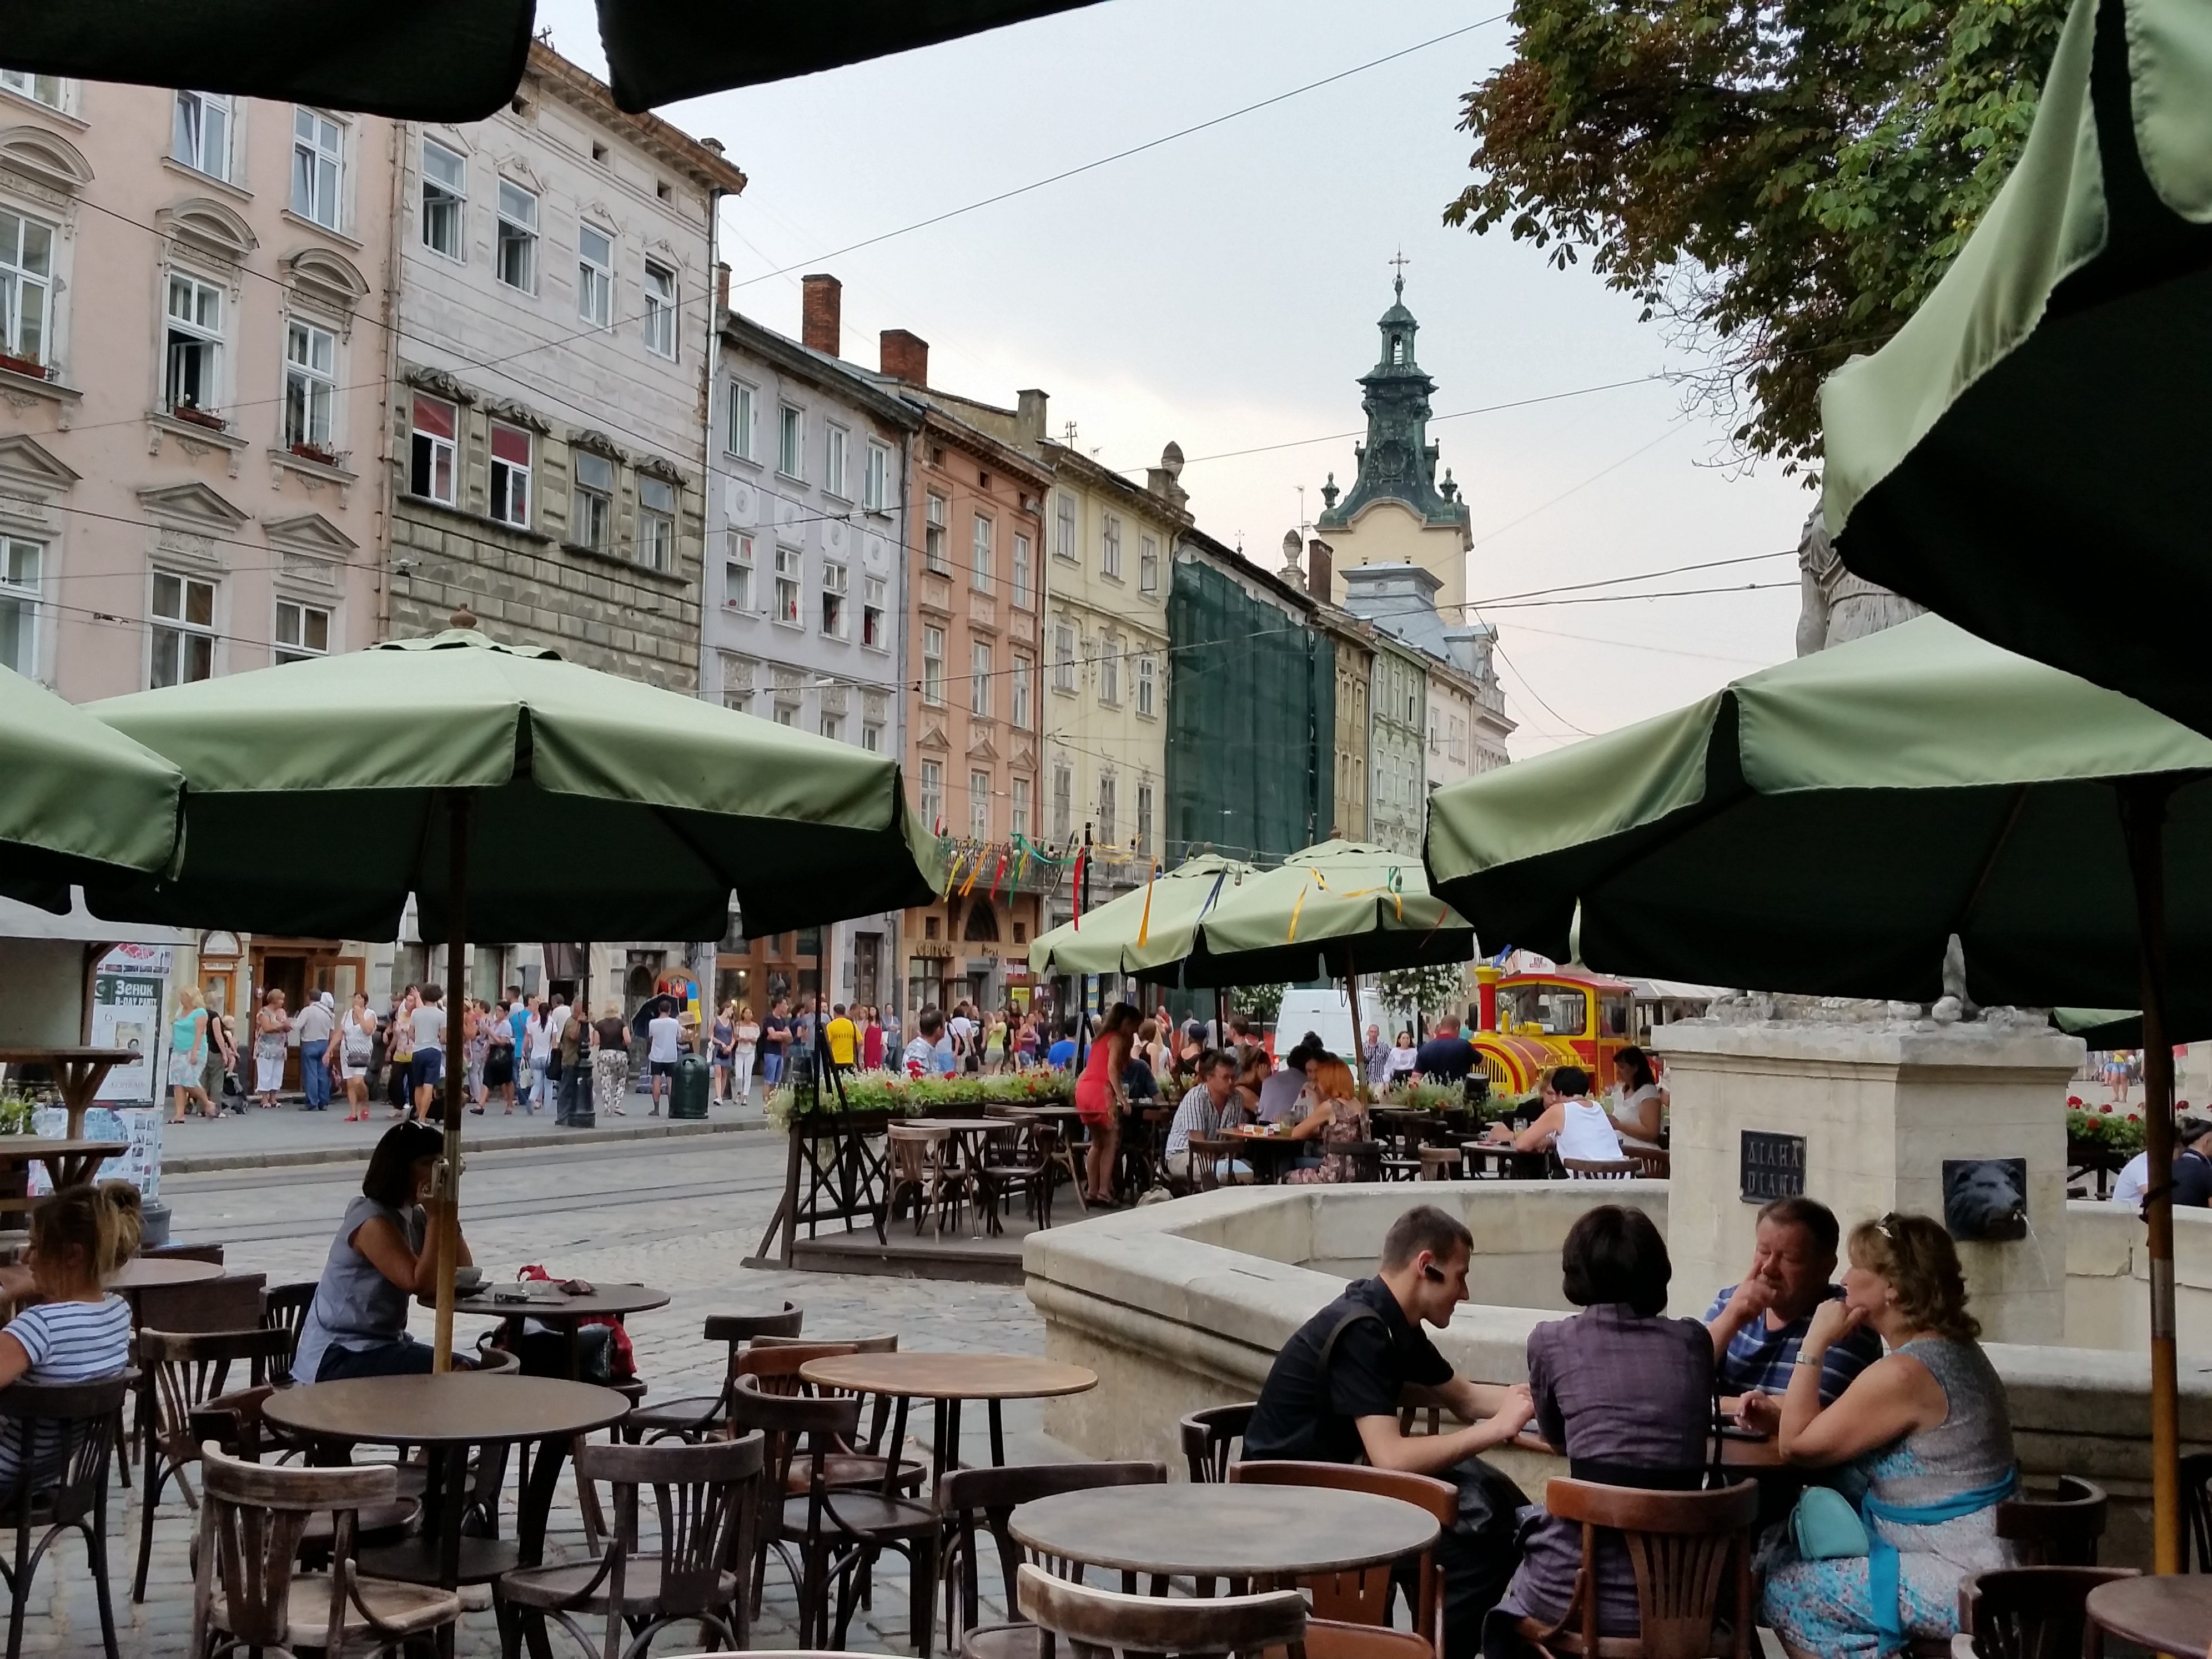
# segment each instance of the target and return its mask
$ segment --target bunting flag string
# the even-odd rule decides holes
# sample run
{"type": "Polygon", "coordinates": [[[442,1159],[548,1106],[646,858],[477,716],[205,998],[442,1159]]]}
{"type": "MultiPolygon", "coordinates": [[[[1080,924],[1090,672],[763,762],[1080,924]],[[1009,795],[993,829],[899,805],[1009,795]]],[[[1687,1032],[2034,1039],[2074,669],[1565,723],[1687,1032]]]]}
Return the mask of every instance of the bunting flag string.
{"type": "Polygon", "coordinates": [[[1146,945],[1148,937],[1150,905],[1158,868],[1158,860],[1153,860],[1149,867],[1145,892],[1145,898],[1136,945],[1140,949],[1146,945]]]}
{"type": "Polygon", "coordinates": [[[992,881],[987,892],[987,901],[995,901],[1000,885],[1000,880],[1006,871],[1008,860],[1008,853],[1002,848],[1000,851],[992,881]]]}

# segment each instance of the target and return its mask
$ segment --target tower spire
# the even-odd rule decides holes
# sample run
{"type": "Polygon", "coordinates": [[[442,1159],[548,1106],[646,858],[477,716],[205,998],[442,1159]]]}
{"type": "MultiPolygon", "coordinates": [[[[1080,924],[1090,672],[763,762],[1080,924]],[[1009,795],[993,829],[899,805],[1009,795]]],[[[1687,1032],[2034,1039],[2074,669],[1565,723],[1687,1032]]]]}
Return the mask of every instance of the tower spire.
{"type": "Polygon", "coordinates": [[[1394,296],[1401,301],[1404,283],[1403,267],[1411,262],[1403,255],[1401,245],[1393,259],[1388,262],[1397,268],[1394,279],[1394,296]]]}

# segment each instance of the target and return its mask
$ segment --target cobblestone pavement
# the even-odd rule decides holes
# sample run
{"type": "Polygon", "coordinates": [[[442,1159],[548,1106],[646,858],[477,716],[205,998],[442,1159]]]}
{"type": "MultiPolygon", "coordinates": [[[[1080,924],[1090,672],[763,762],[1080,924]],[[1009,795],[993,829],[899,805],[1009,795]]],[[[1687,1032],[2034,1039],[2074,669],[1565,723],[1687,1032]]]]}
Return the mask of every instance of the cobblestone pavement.
{"type": "MultiPolygon", "coordinates": [[[[1042,1353],[1042,1323],[1018,1288],[875,1277],[744,1269],[741,1260],[757,1247],[780,1191],[784,1148],[772,1136],[740,1134],[677,1142],[641,1142],[471,1155],[463,1188],[464,1231],[491,1279],[507,1279],[526,1261],[599,1282],[639,1282],[670,1291],[671,1304],[628,1321],[639,1369],[657,1400],[715,1389],[723,1352],[702,1343],[701,1324],[707,1313],[775,1307],[788,1298],[806,1310],[805,1332],[829,1337],[896,1331],[906,1347],[1042,1353]]],[[[347,1197],[358,1189],[359,1164],[190,1175],[163,1182],[178,1237],[225,1242],[230,1270],[266,1272],[272,1285],[317,1276],[347,1197]]],[[[135,1607],[127,1600],[140,1521],[137,1484],[130,1492],[112,1492],[107,1532],[121,1654],[156,1659],[187,1650],[191,1618],[188,1550],[195,1519],[171,1486],[158,1510],[147,1601],[135,1607]]],[[[65,1539],[40,1568],[27,1604],[25,1652],[88,1656],[101,1652],[96,1606],[81,1542],[65,1539]]],[[[891,1557],[874,1583],[872,1607],[856,1615],[847,1644],[858,1650],[909,1653],[906,1569],[891,1557]]],[[[772,1564],[756,1646],[796,1647],[795,1599],[781,1568],[772,1564]]],[[[1010,1462],[1053,1461],[1070,1455],[1042,1435],[1040,1406],[1018,1401],[1006,1408],[1010,1462]]],[[[565,1479],[552,1522],[550,1557],[578,1560],[586,1554],[571,1480],[565,1479]]],[[[489,1608],[465,1616],[457,1650],[466,1656],[497,1653],[496,1629],[489,1608]]],[[[963,1449],[970,1462],[987,1457],[983,1413],[964,1425],[963,1449]]],[[[656,1651],[680,1655],[703,1646],[681,1628],[657,1639],[656,1651]]],[[[416,1309],[416,1334],[428,1340],[432,1316],[416,1309]]],[[[574,1651],[563,1632],[552,1635],[556,1656],[574,1651]]],[[[461,1321],[466,1342],[488,1322],[461,1321]]],[[[513,1483],[501,1531],[512,1535],[513,1483]]]]}

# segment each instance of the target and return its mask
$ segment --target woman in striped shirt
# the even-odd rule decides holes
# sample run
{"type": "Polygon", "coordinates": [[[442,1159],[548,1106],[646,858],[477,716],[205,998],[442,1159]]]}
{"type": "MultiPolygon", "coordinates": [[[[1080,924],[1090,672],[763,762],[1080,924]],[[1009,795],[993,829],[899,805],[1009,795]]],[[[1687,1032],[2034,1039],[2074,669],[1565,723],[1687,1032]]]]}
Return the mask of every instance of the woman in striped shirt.
{"type": "MultiPolygon", "coordinates": [[[[0,1389],[22,1380],[33,1383],[70,1383],[116,1375],[127,1363],[131,1324],[126,1302],[102,1289],[104,1278],[136,1249],[137,1226],[106,1193],[88,1184],[59,1189],[31,1212],[28,1251],[24,1266],[0,1268],[0,1294],[17,1302],[34,1293],[43,1299],[21,1311],[0,1331],[0,1389]]],[[[5,1488],[19,1465],[20,1429],[11,1423],[0,1428],[0,1488],[5,1488]]]]}

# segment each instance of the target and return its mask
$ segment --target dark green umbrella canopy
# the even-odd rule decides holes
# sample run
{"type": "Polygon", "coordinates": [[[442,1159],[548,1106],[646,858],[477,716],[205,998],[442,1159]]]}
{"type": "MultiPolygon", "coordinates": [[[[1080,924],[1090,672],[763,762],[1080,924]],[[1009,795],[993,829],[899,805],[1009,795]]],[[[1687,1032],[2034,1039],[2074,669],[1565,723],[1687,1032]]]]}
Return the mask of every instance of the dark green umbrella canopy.
{"type": "Polygon", "coordinates": [[[166,867],[175,848],[184,779],[177,768],[29,679],[0,667],[0,893],[62,915],[70,911],[71,884],[111,882],[166,867]]]}
{"type": "Polygon", "coordinates": [[[1929,617],[1747,677],[1692,707],[1437,791],[1432,797],[1426,860],[1434,888],[1470,919],[1485,941],[1566,958],[1578,908],[1581,957],[1608,970],[1812,994],[1936,1000],[1948,936],[1962,938],[1969,994],[1981,1004],[2127,1010],[2142,1000],[2136,903],[2118,802],[2125,787],[2170,783],[2164,869],[2171,947],[2170,1029],[2212,1030],[2212,741],[2117,693],[1988,645],[1941,618],[1929,617]]]}
{"type": "MultiPolygon", "coordinates": [[[[534,0],[389,0],[372,7],[256,0],[0,0],[0,56],[10,68],[94,80],[191,88],[428,121],[471,121],[492,114],[515,94],[534,27],[534,0]]],[[[601,32],[617,104],[635,113],[684,97],[818,71],[1067,9],[1091,0],[816,0],[816,4],[714,3],[710,0],[598,0],[601,32]]]]}
{"type": "Polygon", "coordinates": [[[2212,41],[2204,0],[2075,0],[2020,161],[1951,268],[1905,326],[1878,352],[1839,369],[1823,387],[1825,515],[1843,563],[1999,645],[2124,691],[2202,732],[2212,732],[2212,663],[2201,623],[2212,611],[2212,543],[2205,522],[2206,388],[2212,384],[2212,41]]]}
{"type": "Polygon", "coordinates": [[[907,805],[897,765],[887,758],[560,659],[553,651],[500,646],[471,628],[94,703],[88,712],[175,763],[187,778],[185,855],[171,876],[88,890],[94,914],[115,919],[368,939],[393,938],[410,891],[424,939],[446,938],[450,808],[465,795],[469,811],[465,921],[471,939],[721,938],[734,888],[749,931],[762,934],[932,900],[943,880],[942,855],[907,805]]]}
{"type": "Polygon", "coordinates": [[[1194,950],[1199,921],[1256,873],[1250,865],[1214,854],[1200,854],[1134,890],[1121,895],[1079,918],[1040,934],[1030,945],[1029,963],[1034,975],[1144,974],[1179,963],[1194,950]]]}
{"type": "Polygon", "coordinates": [[[1290,855],[1277,868],[1246,877],[1232,893],[1225,893],[1199,926],[1198,946],[1185,963],[1148,971],[1143,977],[1193,986],[1234,986],[1334,978],[1471,960],[1475,936],[1467,921],[1432,894],[1419,858],[1375,845],[1333,839],[1290,855]]]}

